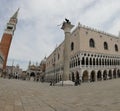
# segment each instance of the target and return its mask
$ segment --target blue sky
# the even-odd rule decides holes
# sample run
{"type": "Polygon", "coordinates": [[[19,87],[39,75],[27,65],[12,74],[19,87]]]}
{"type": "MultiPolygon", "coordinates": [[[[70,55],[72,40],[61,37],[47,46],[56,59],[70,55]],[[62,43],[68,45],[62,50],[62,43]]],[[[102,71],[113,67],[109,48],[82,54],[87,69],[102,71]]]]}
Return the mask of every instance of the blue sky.
{"type": "Polygon", "coordinates": [[[50,56],[48,55],[55,49],[56,45],[59,45],[64,39],[64,34],[63,32],[58,25],[62,23],[64,20],[64,18],[68,18],[76,27],[78,23],[79,22],[84,25],[95,28],[99,30],[107,32],[113,34],[117,36],[120,30],[120,0],[58,0],[6,0],[1,0],[0,3],[0,37],[2,37],[2,35],[6,26],[6,24],[9,20],[9,19],[15,12],[18,8],[20,8],[18,16],[18,22],[17,26],[12,42],[9,54],[8,61],[7,65],[12,65],[12,61],[14,60],[14,65],[19,64],[21,68],[26,69],[27,69],[28,63],[31,59],[31,62],[35,64],[36,62],[40,63],[42,59],[46,56],[50,56]]]}

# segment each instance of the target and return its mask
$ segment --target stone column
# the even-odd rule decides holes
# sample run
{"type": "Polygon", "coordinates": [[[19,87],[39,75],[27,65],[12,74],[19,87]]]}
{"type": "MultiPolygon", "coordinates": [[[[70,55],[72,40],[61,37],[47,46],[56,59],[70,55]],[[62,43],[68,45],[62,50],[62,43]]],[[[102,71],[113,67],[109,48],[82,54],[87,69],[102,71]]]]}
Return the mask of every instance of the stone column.
{"type": "Polygon", "coordinates": [[[69,80],[69,76],[70,70],[69,69],[70,55],[70,43],[71,31],[70,33],[71,29],[75,26],[71,24],[71,21],[70,23],[68,19],[65,23],[64,21],[61,29],[64,30],[65,37],[64,44],[64,63],[63,61],[64,65],[63,78],[64,81],[69,80]]]}
{"type": "Polygon", "coordinates": [[[91,76],[89,71],[88,78],[88,82],[91,82],[91,76]]]}
{"type": "Polygon", "coordinates": [[[103,71],[101,71],[101,78],[103,82],[103,71]]]}

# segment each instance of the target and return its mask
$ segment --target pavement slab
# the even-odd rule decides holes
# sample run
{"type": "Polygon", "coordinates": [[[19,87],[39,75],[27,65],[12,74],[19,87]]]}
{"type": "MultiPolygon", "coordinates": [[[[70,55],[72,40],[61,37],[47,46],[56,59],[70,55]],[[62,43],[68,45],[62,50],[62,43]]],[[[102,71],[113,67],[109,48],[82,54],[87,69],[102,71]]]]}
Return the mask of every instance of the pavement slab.
{"type": "Polygon", "coordinates": [[[30,81],[26,81],[11,79],[6,79],[0,78],[0,111],[120,111],[120,80],[119,78],[105,81],[90,83],[83,83],[79,86],[51,86],[50,87],[48,83],[43,83],[30,81]]]}

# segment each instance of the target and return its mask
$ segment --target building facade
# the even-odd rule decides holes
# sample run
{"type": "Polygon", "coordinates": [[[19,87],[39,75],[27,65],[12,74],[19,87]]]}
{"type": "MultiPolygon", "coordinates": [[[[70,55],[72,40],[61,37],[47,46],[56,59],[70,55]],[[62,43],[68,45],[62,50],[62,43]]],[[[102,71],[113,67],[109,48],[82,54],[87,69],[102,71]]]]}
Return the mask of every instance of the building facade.
{"type": "MultiPolygon", "coordinates": [[[[69,62],[69,80],[75,81],[78,80],[85,82],[92,81],[90,82],[99,81],[120,77],[120,40],[119,36],[115,36],[102,31],[97,30],[92,28],[90,28],[87,26],[81,25],[79,22],[78,25],[71,33],[69,48],[70,48],[70,52],[69,57],[70,57],[69,62]]],[[[48,82],[52,80],[54,80],[57,82],[61,81],[63,79],[64,63],[64,54],[66,50],[64,49],[65,40],[47,57],[46,62],[46,75],[45,77],[48,82]]]]}
{"type": "Polygon", "coordinates": [[[18,66],[20,65],[15,65],[17,66],[6,66],[6,77],[10,78],[14,78],[19,79],[21,77],[22,71],[22,69],[18,66]]]}
{"type": "Polygon", "coordinates": [[[40,63],[39,65],[37,62],[35,66],[35,64],[31,64],[31,60],[29,63],[28,68],[26,72],[27,74],[27,78],[28,80],[37,81],[42,81],[43,83],[45,74],[46,62],[46,56],[40,63]]]}

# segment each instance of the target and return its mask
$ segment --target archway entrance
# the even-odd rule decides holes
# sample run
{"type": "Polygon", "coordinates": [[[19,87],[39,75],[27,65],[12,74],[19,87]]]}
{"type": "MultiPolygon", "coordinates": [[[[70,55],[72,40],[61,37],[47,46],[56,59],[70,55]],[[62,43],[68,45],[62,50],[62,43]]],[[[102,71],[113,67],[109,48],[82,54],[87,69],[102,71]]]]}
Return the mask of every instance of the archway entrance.
{"type": "Polygon", "coordinates": [[[35,80],[35,73],[33,72],[31,72],[30,76],[30,80],[33,80],[31,81],[35,80]]]}
{"type": "Polygon", "coordinates": [[[98,71],[97,74],[97,80],[99,81],[103,80],[102,79],[101,71],[98,71]]]}
{"type": "Polygon", "coordinates": [[[35,73],[33,72],[31,72],[30,77],[35,77],[35,73]]]}
{"type": "Polygon", "coordinates": [[[109,70],[109,74],[108,75],[109,79],[112,79],[112,72],[113,71],[109,70]]]}
{"type": "Polygon", "coordinates": [[[117,73],[118,78],[120,78],[120,70],[118,70],[117,73]]]}
{"type": "Polygon", "coordinates": [[[90,81],[93,82],[95,81],[95,71],[92,71],[90,77],[90,81]]]}
{"type": "Polygon", "coordinates": [[[76,71],[76,81],[79,81],[80,80],[79,75],[78,71],[77,73],[76,71]]]}
{"type": "Polygon", "coordinates": [[[84,82],[88,82],[88,78],[89,80],[88,75],[88,71],[84,71],[83,73],[82,80],[84,82]]]}
{"type": "Polygon", "coordinates": [[[106,69],[103,73],[103,80],[107,80],[107,72],[106,69]]]}
{"type": "Polygon", "coordinates": [[[113,78],[116,78],[116,70],[114,68],[113,74],[113,78]]]}

